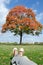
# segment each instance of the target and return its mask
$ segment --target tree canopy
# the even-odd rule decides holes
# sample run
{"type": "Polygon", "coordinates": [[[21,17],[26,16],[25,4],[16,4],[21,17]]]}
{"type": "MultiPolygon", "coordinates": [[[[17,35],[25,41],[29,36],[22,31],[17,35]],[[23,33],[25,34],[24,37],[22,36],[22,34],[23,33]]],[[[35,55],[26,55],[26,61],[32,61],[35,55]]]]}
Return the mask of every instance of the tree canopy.
{"type": "Polygon", "coordinates": [[[18,34],[21,36],[22,33],[27,33],[28,34],[32,33],[33,35],[33,31],[41,31],[42,29],[42,25],[37,21],[35,16],[36,16],[32,9],[31,8],[27,8],[23,6],[17,6],[11,9],[6,17],[6,22],[2,27],[2,32],[6,32],[9,28],[10,31],[15,33],[15,35],[18,34]]]}

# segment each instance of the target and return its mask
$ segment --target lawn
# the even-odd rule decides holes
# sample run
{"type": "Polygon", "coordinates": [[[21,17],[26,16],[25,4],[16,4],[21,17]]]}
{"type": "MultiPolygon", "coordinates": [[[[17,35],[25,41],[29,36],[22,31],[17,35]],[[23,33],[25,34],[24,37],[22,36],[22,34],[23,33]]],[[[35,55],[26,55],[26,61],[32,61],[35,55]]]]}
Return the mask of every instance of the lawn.
{"type": "Polygon", "coordinates": [[[43,45],[0,45],[0,65],[9,65],[10,59],[12,53],[12,49],[15,47],[17,47],[19,49],[21,47],[23,47],[25,50],[24,56],[25,55],[30,59],[35,62],[39,65],[43,65],[43,45]]]}

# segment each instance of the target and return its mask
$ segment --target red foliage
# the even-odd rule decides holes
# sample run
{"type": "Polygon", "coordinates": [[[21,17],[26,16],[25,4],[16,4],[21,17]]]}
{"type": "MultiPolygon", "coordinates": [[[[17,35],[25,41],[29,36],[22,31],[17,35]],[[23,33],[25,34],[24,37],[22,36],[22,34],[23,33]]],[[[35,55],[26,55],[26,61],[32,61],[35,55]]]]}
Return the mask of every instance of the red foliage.
{"type": "Polygon", "coordinates": [[[14,28],[15,30],[16,26],[16,25],[20,25],[18,27],[19,29],[23,29],[23,26],[27,26],[31,28],[29,29],[32,29],[37,30],[39,26],[40,27],[42,28],[42,25],[37,21],[36,20],[34,12],[33,13],[32,9],[25,8],[24,6],[16,6],[16,7],[11,9],[6,18],[6,23],[3,25],[2,30],[3,31],[8,30],[6,29],[14,28]]]}

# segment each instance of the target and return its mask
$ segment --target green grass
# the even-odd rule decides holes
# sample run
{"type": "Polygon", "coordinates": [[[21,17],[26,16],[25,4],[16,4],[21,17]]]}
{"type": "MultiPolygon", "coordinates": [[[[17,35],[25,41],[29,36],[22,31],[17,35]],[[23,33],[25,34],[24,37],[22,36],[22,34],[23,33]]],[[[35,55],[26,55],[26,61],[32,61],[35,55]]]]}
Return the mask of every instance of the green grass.
{"type": "Polygon", "coordinates": [[[24,56],[25,55],[30,59],[35,62],[39,65],[43,65],[43,45],[0,45],[0,65],[9,65],[10,59],[12,53],[12,49],[15,47],[17,47],[19,49],[21,47],[23,47],[25,50],[24,56]]]}

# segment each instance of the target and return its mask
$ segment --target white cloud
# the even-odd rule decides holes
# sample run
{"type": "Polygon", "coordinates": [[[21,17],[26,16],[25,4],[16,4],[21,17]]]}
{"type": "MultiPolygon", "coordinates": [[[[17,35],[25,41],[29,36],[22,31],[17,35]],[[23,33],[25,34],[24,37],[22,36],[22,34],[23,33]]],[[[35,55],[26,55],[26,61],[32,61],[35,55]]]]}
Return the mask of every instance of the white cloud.
{"type": "Polygon", "coordinates": [[[0,3],[0,4],[4,3],[2,4],[6,3],[9,4],[11,0],[1,0],[0,3]]]}
{"type": "Polygon", "coordinates": [[[41,3],[38,1],[33,4],[32,5],[33,10],[34,9],[38,7],[39,6],[41,6],[39,4],[41,3]]]}
{"type": "Polygon", "coordinates": [[[6,18],[6,16],[9,10],[7,9],[4,2],[8,3],[7,0],[1,0],[0,3],[0,26],[5,22],[6,18]]]}
{"type": "Polygon", "coordinates": [[[34,13],[37,14],[37,10],[33,10],[34,13]]]}
{"type": "Polygon", "coordinates": [[[1,24],[3,22],[5,22],[5,18],[7,14],[8,10],[8,8],[7,10],[3,4],[2,4],[0,8],[0,20],[1,24]]]}
{"type": "Polygon", "coordinates": [[[11,0],[5,0],[6,5],[7,4],[10,4],[11,0]]]}
{"type": "Polygon", "coordinates": [[[38,10],[34,9],[36,10],[33,10],[36,15],[36,19],[39,21],[42,21],[43,19],[43,12],[38,13],[38,10]]]}
{"type": "Polygon", "coordinates": [[[15,0],[15,2],[18,2],[18,0],[15,0]]]}
{"type": "Polygon", "coordinates": [[[36,4],[37,5],[41,4],[37,1],[36,4]]]}
{"type": "Polygon", "coordinates": [[[35,14],[36,14],[36,18],[37,20],[42,22],[43,20],[43,12],[38,13],[38,10],[35,8],[37,7],[41,4],[40,3],[38,0],[36,3],[32,5],[32,8],[35,14]]]}
{"type": "Polygon", "coordinates": [[[42,21],[43,19],[43,12],[42,12],[38,14],[37,14],[36,18],[38,21],[42,21]]]}

